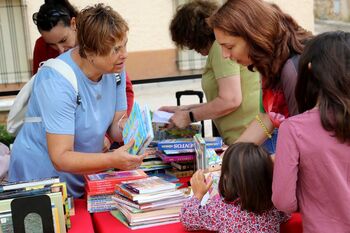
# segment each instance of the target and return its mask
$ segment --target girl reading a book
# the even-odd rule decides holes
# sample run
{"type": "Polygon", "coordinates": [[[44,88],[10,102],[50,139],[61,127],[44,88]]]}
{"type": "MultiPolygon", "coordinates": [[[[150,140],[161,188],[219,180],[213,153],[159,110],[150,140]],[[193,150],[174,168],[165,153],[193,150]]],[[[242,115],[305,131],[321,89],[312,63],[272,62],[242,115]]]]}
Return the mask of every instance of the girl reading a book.
{"type": "Polygon", "coordinates": [[[75,75],[79,92],[78,97],[73,87],[58,71],[50,67],[44,67],[37,73],[28,105],[27,116],[41,118],[40,122],[25,122],[15,140],[11,154],[9,177],[9,181],[24,181],[59,176],[61,181],[67,182],[68,192],[75,197],[81,197],[84,192],[84,180],[83,175],[113,168],[124,170],[136,169],[141,163],[144,156],[134,156],[126,152],[133,145],[132,141],[119,149],[106,153],[102,153],[104,137],[106,132],[114,139],[122,141],[122,137],[119,122],[127,108],[125,85],[125,76],[122,76],[118,85],[115,74],[123,71],[127,55],[126,49],[128,26],[124,19],[110,7],[100,4],[92,7],[88,7],[79,13],[76,20],[77,38],[79,46],[69,50],[58,57],[70,67],[75,75]]]}
{"type": "Polygon", "coordinates": [[[272,190],[273,163],[270,155],[265,149],[252,143],[242,143],[232,144],[226,151],[223,160],[218,188],[220,197],[211,199],[204,205],[201,205],[201,201],[212,185],[212,181],[206,181],[202,170],[198,170],[191,179],[191,185],[193,192],[193,196],[187,201],[184,204],[181,211],[181,221],[187,230],[205,230],[223,232],[263,232],[268,233],[279,232],[280,224],[287,220],[287,216],[274,207],[271,200],[272,190]]]}
{"type": "Polygon", "coordinates": [[[300,211],[303,221],[303,233],[318,232],[350,232],[350,90],[350,32],[336,31],[338,32],[329,32],[319,35],[309,42],[301,56],[298,74],[299,78],[296,88],[296,97],[299,110],[302,114],[287,119],[281,125],[278,138],[272,191],[273,189],[272,201],[278,209],[287,212],[300,211]]]}

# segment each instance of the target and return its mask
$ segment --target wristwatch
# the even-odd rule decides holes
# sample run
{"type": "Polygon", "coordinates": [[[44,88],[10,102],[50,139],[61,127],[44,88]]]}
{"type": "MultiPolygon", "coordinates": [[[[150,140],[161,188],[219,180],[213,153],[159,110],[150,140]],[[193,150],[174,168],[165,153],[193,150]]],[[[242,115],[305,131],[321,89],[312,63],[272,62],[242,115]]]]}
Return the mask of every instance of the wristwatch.
{"type": "Polygon", "coordinates": [[[192,111],[189,111],[189,116],[190,120],[192,123],[197,121],[195,119],[194,116],[194,115],[192,111]]]}

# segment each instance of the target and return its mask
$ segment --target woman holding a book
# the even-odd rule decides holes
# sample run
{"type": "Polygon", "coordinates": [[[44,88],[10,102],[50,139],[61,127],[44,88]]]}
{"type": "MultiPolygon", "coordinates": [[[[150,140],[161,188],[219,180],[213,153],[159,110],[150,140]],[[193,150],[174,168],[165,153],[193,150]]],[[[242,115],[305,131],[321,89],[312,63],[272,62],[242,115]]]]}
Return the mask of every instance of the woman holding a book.
{"type": "Polygon", "coordinates": [[[170,120],[176,126],[182,128],[187,126],[192,122],[212,119],[225,143],[232,144],[241,134],[259,112],[260,85],[259,80],[259,73],[250,71],[245,67],[222,56],[221,49],[215,38],[213,31],[206,22],[206,19],[212,15],[218,7],[213,1],[200,1],[196,0],[180,6],[177,11],[171,23],[170,28],[172,39],[177,46],[192,49],[205,56],[208,55],[206,64],[202,78],[202,88],[206,96],[208,103],[179,106],[164,106],[159,109],[161,110],[174,113],[170,120]]]}
{"type": "Polygon", "coordinates": [[[79,46],[69,50],[57,57],[70,67],[75,75],[79,92],[77,94],[70,82],[57,71],[50,67],[44,67],[36,74],[26,116],[41,119],[37,122],[25,122],[15,140],[11,155],[9,174],[9,181],[25,181],[50,177],[59,176],[61,180],[67,182],[68,192],[75,197],[81,197],[84,192],[84,180],[82,175],[113,168],[124,170],[135,169],[141,164],[144,156],[134,156],[125,152],[132,146],[132,142],[112,152],[102,153],[105,131],[114,139],[122,141],[119,123],[126,110],[125,76],[122,76],[120,84],[115,81],[115,74],[123,70],[127,54],[126,47],[128,26],[122,17],[110,7],[99,4],[92,7],[86,7],[76,18],[77,38],[79,46]]]}
{"type": "MultiPolygon", "coordinates": [[[[45,0],[45,3],[40,7],[39,11],[33,14],[33,21],[37,27],[41,35],[36,41],[33,54],[33,75],[37,73],[40,63],[45,61],[51,58],[55,58],[66,51],[76,46],[78,42],[77,40],[76,19],[78,12],[72,4],[67,0],[45,0]]],[[[131,81],[127,73],[123,70],[120,74],[126,77],[126,89],[128,109],[127,107],[128,116],[131,111],[134,100],[134,94],[131,81]]],[[[105,148],[108,149],[112,141],[106,134],[105,143],[105,148]]]]}

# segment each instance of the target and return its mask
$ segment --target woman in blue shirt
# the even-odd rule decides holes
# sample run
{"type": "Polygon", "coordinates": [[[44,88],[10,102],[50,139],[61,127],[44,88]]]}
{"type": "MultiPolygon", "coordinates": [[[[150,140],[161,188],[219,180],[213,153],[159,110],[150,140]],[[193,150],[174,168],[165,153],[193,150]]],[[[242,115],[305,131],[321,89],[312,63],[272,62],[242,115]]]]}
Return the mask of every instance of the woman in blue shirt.
{"type": "Polygon", "coordinates": [[[77,38],[79,46],[61,54],[58,58],[67,63],[75,73],[78,85],[80,100],[77,104],[77,97],[74,89],[70,82],[54,69],[49,67],[44,67],[40,69],[35,79],[32,93],[29,101],[27,113],[27,117],[40,117],[43,121],[34,123],[25,123],[19,133],[14,143],[10,162],[9,181],[24,181],[55,176],[59,176],[61,180],[67,182],[68,192],[75,197],[80,197],[84,191],[84,181],[82,175],[112,168],[125,170],[137,168],[143,160],[143,156],[132,156],[125,151],[132,145],[130,143],[112,152],[102,153],[104,136],[106,131],[114,140],[122,141],[120,128],[118,122],[124,116],[127,106],[125,88],[125,77],[124,66],[127,55],[126,47],[128,26],[121,16],[110,7],[100,4],[86,8],[77,16],[77,38]],[[121,80],[120,84],[115,81],[116,73],[120,74],[121,80]]]}

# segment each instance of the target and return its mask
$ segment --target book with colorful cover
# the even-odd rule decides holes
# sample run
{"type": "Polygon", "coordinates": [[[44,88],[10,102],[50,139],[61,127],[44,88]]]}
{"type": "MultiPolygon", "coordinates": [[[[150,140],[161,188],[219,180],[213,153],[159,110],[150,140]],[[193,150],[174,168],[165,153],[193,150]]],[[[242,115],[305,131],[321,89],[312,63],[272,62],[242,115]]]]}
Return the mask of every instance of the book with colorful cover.
{"type": "Polygon", "coordinates": [[[54,177],[50,178],[40,179],[35,180],[16,182],[10,182],[0,185],[0,193],[13,190],[23,189],[27,189],[33,187],[42,187],[46,185],[50,185],[52,184],[59,183],[60,182],[59,177],[54,177]]]}
{"type": "Polygon", "coordinates": [[[196,134],[193,138],[194,143],[194,147],[196,154],[196,169],[205,169],[206,167],[206,154],[205,156],[206,150],[206,144],[204,140],[200,134],[196,134]]]}
{"type": "Polygon", "coordinates": [[[151,177],[149,177],[137,180],[131,181],[126,181],[122,182],[126,188],[138,194],[146,194],[164,191],[176,190],[176,184],[166,181],[158,177],[154,176],[151,177]]]}
{"type": "Polygon", "coordinates": [[[154,136],[149,108],[145,105],[142,109],[136,101],[134,104],[132,110],[125,124],[122,134],[125,145],[133,139],[136,140],[132,148],[130,148],[128,152],[132,154],[137,155],[143,154],[150,143],[153,140],[154,136]]]}
{"type": "MultiPolygon", "coordinates": [[[[177,139],[171,139],[163,140],[158,142],[158,150],[164,151],[165,150],[176,150],[182,152],[180,151],[186,150],[187,152],[191,150],[194,152],[195,151],[193,138],[181,138],[177,139]]],[[[222,147],[222,138],[220,137],[210,137],[212,138],[207,137],[209,138],[204,138],[205,144],[206,142],[206,147],[212,149],[221,149],[222,147]]]]}
{"type": "Polygon", "coordinates": [[[179,127],[168,128],[169,120],[172,116],[175,113],[171,113],[163,111],[154,111],[152,115],[152,123],[154,134],[154,141],[164,140],[166,139],[187,138],[191,138],[196,134],[201,132],[201,124],[197,123],[193,123],[182,129],[178,128],[179,127]]]}
{"type": "Polygon", "coordinates": [[[183,196],[185,195],[181,190],[167,191],[163,191],[155,193],[143,194],[137,194],[134,192],[126,188],[124,184],[117,184],[115,190],[116,193],[125,197],[140,204],[153,202],[168,199],[170,199],[183,196]]]}
{"type": "Polygon", "coordinates": [[[194,145],[196,153],[196,169],[211,170],[218,170],[221,166],[221,161],[222,161],[221,157],[216,154],[215,150],[207,148],[207,144],[200,134],[196,134],[194,137],[194,145]]]}
{"type": "Polygon", "coordinates": [[[143,171],[140,169],[136,169],[138,170],[120,171],[109,171],[98,173],[87,175],[84,176],[87,185],[86,185],[89,191],[98,190],[110,190],[108,189],[114,190],[115,185],[124,181],[130,180],[134,180],[147,177],[147,174],[143,171]]]}
{"type": "Polygon", "coordinates": [[[179,162],[184,161],[182,162],[189,161],[194,161],[195,157],[195,153],[178,154],[176,155],[167,155],[159,151],[157,152],[157,156],[163,160],[163,162],[167,163],[174,162],[179,162]]]}

